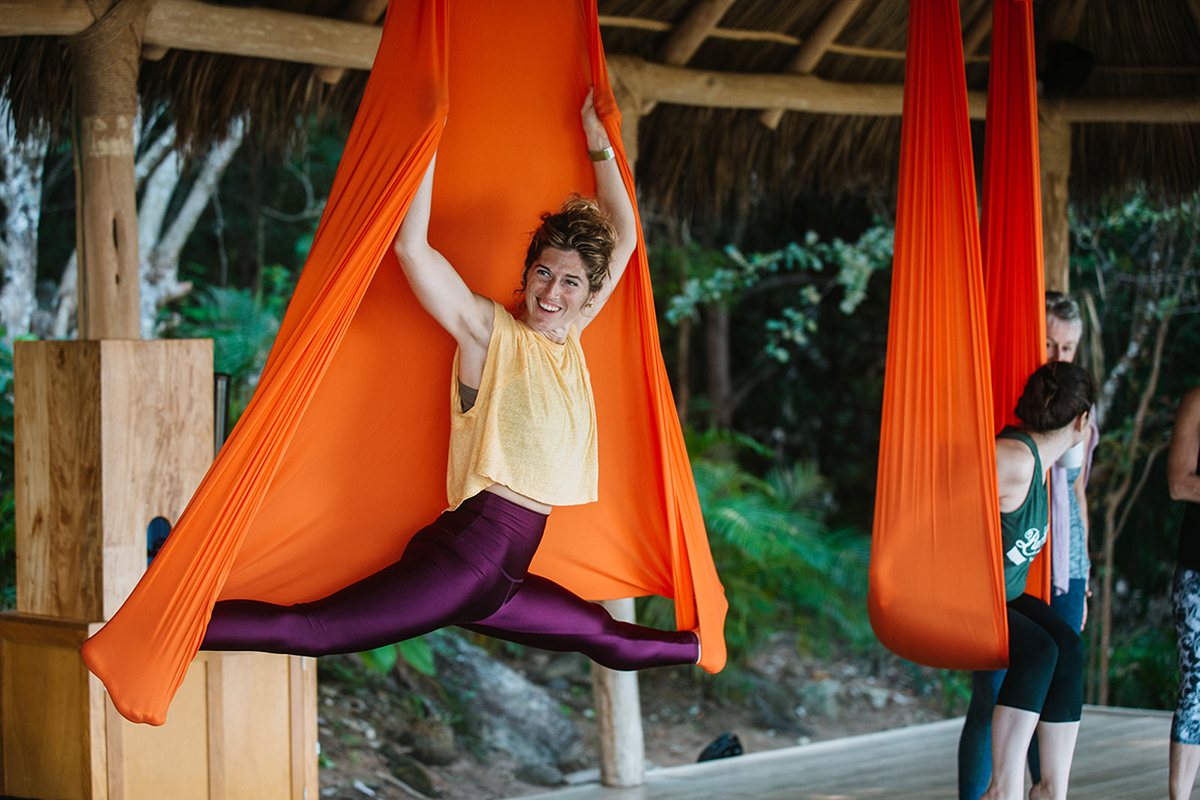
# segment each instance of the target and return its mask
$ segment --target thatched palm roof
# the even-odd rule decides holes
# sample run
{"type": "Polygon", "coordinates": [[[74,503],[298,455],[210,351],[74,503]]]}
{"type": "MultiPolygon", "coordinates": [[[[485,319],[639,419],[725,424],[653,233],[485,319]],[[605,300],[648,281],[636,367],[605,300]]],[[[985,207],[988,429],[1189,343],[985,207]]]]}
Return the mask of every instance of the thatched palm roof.
{"type": "MultiPolygon", "coordinates": [[[[1073,98],[1113,98],[1132,111],[1146,98],[1172,98],[1175,103],[1168,122],[1078,121],[1073,126],[1071,195],[1087,199],[1140,182],[1166,197],[1193,191],[1200,185],[1200,0],[1045,0],[1034,5],[1040,39],[1039,68],[1047,74],[1047,94],[1067,92],[1073,98]],[[1051,39],[1066,40],[1095,62],[1081,85],[1063,89],[1057,80],[1051,39]]],[[[837,115],[789,111],[772,130],[753,108],[719,108],[658,102],[640,122],[638,174],[648,204],[660,212],[710,221],[731,208],[747,209],[765,200],[786,200],[800,192],[833,194],[864,189],[890,195],[896,175],[901,120],[893,114],[837,115]]],[[[852,9],[828,47],[819,50],[811,74],[826,81],[896,87],[903,81],[907,10],[906,0],[598,0],[608,55],[630,56],[651,64],[674,61],[689,70],[759,75],[784,73],[804,43],[818,37],[834,11],[852,9]],[[696,48],[679,42],[681,32],[708,11],[720,22],[703,29],[696,48]]],[[[349,70],[335,85],[320,81],[309,64],[171,49],[161,60],[141,63],[140,87],[144,104],[169,103],[185,145],[203,145],[223,131],[233,116],[246,113],[265,144],[281,145],[295,137],[299,121],[312,112],[352,118],[366,78],[363,70],[349,70]]],[[[0,76],[20,127],[39,121],[60,123],[67,111],[70,59],[58,38],[27,36],[0,39],[0,76]]],[[[971,90],[986,91],[990,1],[960,0],[971,90]]],[[[373,16],[372,0],[264,0],[250,5],[318,17],[373,16]]]]}

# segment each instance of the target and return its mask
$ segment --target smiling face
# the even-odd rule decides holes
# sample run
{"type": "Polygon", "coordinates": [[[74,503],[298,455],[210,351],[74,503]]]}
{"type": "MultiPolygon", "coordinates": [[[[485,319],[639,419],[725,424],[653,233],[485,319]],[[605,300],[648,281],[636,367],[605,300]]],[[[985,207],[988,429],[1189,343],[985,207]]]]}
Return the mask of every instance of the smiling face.
{"type": "Polygon", "coordinates": [[[525,324],[555,342],[565,342],[571,325],[580,315],[591,294],[583,261],[575,251],[546,247],[526,270],[524,280],[525,324]]]}

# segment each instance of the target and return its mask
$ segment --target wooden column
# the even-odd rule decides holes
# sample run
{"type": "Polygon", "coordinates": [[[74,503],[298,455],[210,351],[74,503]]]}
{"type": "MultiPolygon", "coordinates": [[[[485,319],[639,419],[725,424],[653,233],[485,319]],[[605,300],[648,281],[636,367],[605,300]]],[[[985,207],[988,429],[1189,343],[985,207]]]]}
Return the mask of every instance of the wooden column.
{"type": "Polygon", "coordinates": [[[1058,104],[1052,101],[1043,101],[1039,106],[1039,149],[1041,181],[1045,284],[1046,289],[1065,293],[1069,292],[1069,201],[1068,188],[1071,158],[1071,123],[1064,117],[1058,104]]]}
{"type": "MultiPolygon", "coordinates": [[[[628,787],[644,784],[645,756],[637,673],[612,671],[593,663],[592,676],[595,710],[598,727],[602,785],[612,787],[628,787]]],[[[622,114],[622,141],[631,170],[636,172],[639,119],[642,104],[637,85],[624,81],[613,74],[612,79],[614,94],[622,114]]],[[[635,622],[636,617],[633,598],[606,601],[602,604],[616,620],[635,622]]]]}
{"type": "MultiPolygon", "coordinates": [[[[642,728],[638,679],[636,672],[620,672],[593,665],[592,680],[600,750],[601,784],[611,787],[629,787],[643,784],[645,773],[644,733],[642,728]]],[[[626,598],[602,603],[615,619],[631,623],[636,621],[634,599],[626,598]]]]}
{"type": "Polygon", "coordinates": [[[96,0],[90,5],[100,16],[92,26],[69,40],[75,78],[73,141],[76,161],[79,339],[140,339],[138,254],[134,160],[134,122],[137,111],[137,85],[143,24],[147,7],[145,0],[96,0]]]}
{"type": "Polygon", "coordinates": [[[213,432],[211,340],[79,341],[16,342],[15,355],[15,418],[17,602],[19,612],[91,621],[107,620],[123,602],[146,569],[146,531],[151,519],[161,515],[174,524],[211,463],[213,432]]]}

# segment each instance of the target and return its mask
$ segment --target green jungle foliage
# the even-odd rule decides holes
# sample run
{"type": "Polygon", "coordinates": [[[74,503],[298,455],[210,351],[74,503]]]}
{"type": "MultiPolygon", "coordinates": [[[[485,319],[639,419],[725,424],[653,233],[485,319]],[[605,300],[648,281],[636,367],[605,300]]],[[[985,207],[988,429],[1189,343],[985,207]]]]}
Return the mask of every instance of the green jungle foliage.
{"type": "MultiPolygon", "coordinates": [[[[874,641],[865,614],[867,539],[856,531],[830,528],[826,521],[830,508],[829,486],[810,463],[769,469],[764,477],[757,477],[738,463],[738,456],[764,454],[762,447],[745,436],[716,432],[689,436],[689,447],[699,498],[715,561],[730,606],[724,634],[732,662],[738,662],[778,631],[798,631],[804,646],[825,654],[834,640],[861,649],[874,641]]],[[[674,627],[674,605],[660,598],[647,598],[638,609],[640,621],[656,627],[674,627]]]]}
{"type": "MultiPolygon", "coordinates": [[[[684,317],[698,317],[700,307],[707,304],[732,302],[758,292],[779,292],[788,299],[776,316],[765,321],[764,353],[778,362],[789,362],[793,350],[808,347],[818,328],[818,308],[836,291],[841,298],[837,308],[845,315],[851,315],[865,299],[869,280],[875,272],[890,267],[893,251],[894,229],[878,224],[866,230],[853,244],[835,238],[826,244],[814,230],[806,232],[803,243],[791,242],[775,251],[745,255],[733,245],[726,246],[722,255],[705,251],[693,242],[686,256],[699,274],[684,281],[677,294],[670,297],[665,317],[668,322],[676,324],[684,317]]],[[[679,262],[681,254],[668,248],[663,257],[679,262]]]]}
{"type": "Polygon", "coordinates": [[[249,402],[265,364],[294,286],[290,272],[277,265],[263,270],[263,289],[256,293],[249,289],[225,287],[203,287],[190,294],[173,309],[163,314],[160,323],[163,338],[212,338],[214,343],[214,371],[230,375],[230,424],[235,423],[249,402]]]}

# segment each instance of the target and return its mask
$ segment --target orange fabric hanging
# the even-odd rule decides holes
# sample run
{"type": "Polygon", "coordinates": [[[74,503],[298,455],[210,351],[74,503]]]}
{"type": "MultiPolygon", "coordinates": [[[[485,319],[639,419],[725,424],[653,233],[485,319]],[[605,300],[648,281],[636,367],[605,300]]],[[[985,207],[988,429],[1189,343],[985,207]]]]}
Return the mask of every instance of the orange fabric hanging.
{"type": "MultiPolygon", "coordinates": [[[[595,190],[578,111],[591,84],[632,196],[633,184],[619,136],[619,116],[607,76],[593,0],[512,0],[502,3],[395,0],[390,4],[380,49],[316,239],[259,386],[247,410],[153,565],[112,620],[84,646],[84,661],[105,683],[118,710],[131,720],[160,724],[200,642],[215,600],[248,598],[286,604],[321,598],[397,559],[410,537],[444,508],[453,340],[419,307],[390,250],[391,240],[435,150],[439,153],[430,237],[474,290],[506,303],[517,287],[527,238],[541,211],[555,208],[570,190],[595,190]]],[[[621,284],[583,339],[594,387],[600,436],[600,502],[555,510],[532,568],[590,600],[657,594],[674,598],[679,628],[699,628],[705,669],[715,673],[726,661],[722,629],[727,604],[712,562],[690,468],[661,358],[644,247],[642,241],[621,284]]]]}
{"type": "MultiPolygon", "coordinates": [[[[1032,8],[1030,0],[994,0],[984,168],[981,231],[994,399],[995,433],[1008,424],[1018,424],[1013,411],[1028,378],[1046,359],[1046,344],[1040,173],[1032,8]]],[[[1031,564],[1026,591],[1050,601],[1049,545],[1031,564]]]]}
{"type": "Polygon", "coordinates": [[[919,663],[946,668],[993,668],[1006,663],[1007,640],[1001,560],[987,328],[958,4],[955,0],[922,0],[910,3],[899,190],[879,468],[870,574],[869,613],[877,637],[893,652],[919,663]]]}

